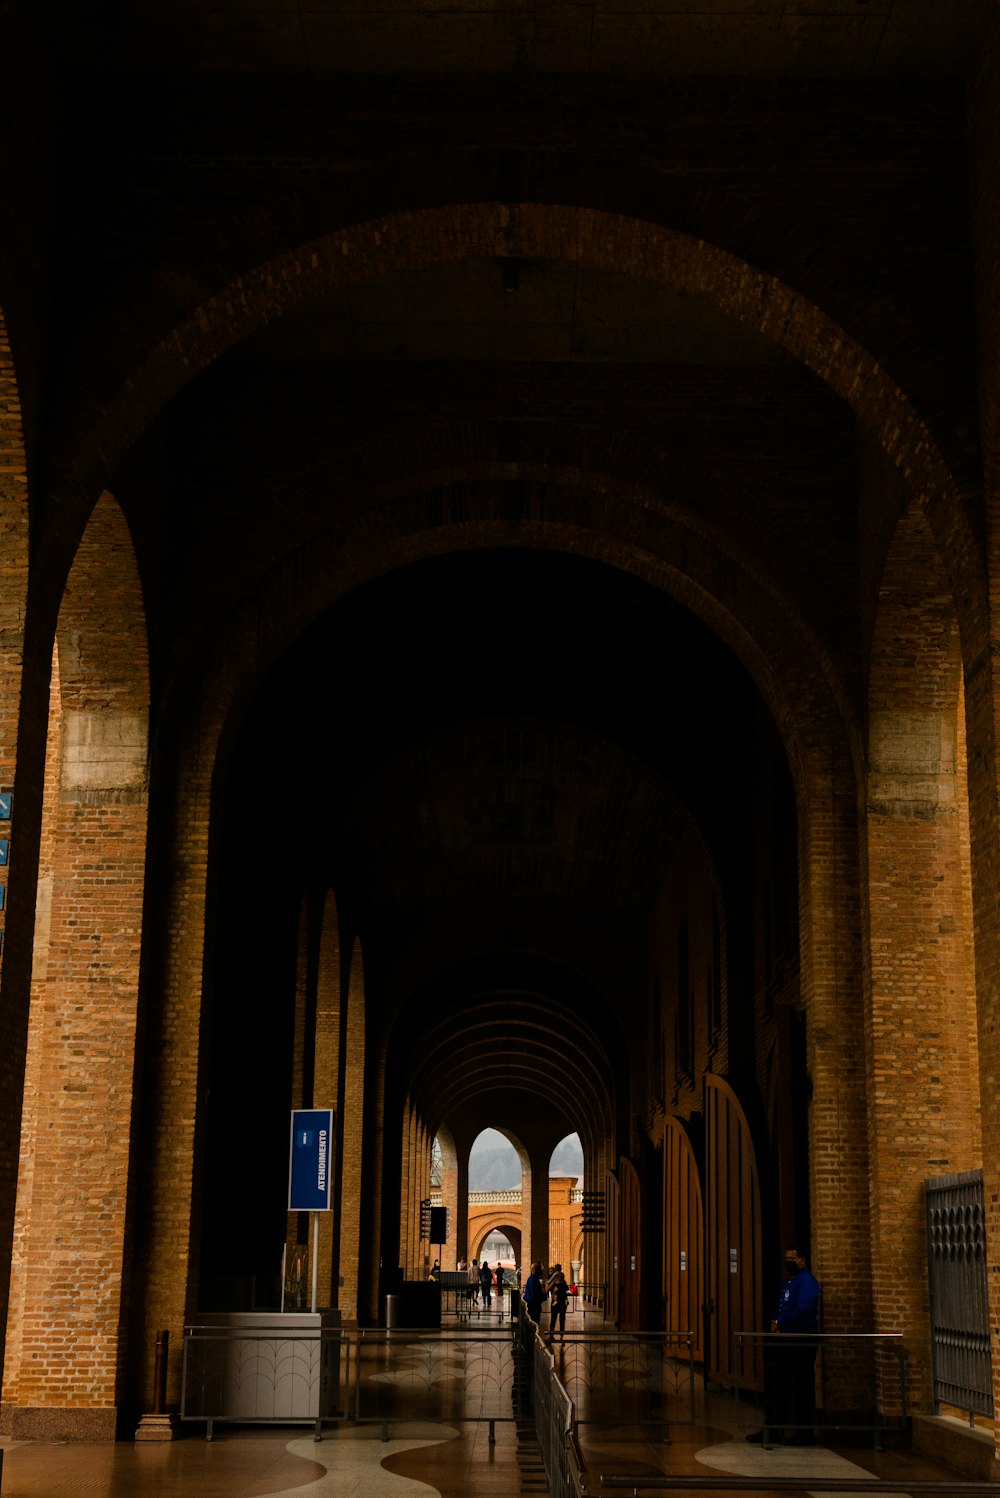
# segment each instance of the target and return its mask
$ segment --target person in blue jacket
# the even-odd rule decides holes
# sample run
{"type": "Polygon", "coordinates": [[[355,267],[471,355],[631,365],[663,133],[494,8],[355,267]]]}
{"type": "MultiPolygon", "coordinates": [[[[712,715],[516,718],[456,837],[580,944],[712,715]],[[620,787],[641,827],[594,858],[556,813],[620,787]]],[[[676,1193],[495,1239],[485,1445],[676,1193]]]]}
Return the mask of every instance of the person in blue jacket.
{"type": "Polygon", "coordinates": [[[543,1302],[547,1295],[547,1291],[541,1272],[541,1264],[537,1262],[531,1265],[531,1272],[525,1285],[523,1298],[527,1315],[535,1324],[539,1326],[543,1302]]]}
{"type": "Polygon", "coordinates": [[[770,1330],[772,1334],[784,1334],[790,1338],[786,1345],[767,1342],[765,1346],[765,1426],[748,1435],[747,1440],[754,1443],[786,1442],[784,1427],[787,1421],[793,1428],[786,1444],[815,1445],[815,1364],[819,1343],[811,1334],[819,1333],[820,1286],[808,1267],[807,1259],[796,1244],[786,1247],[784,1258],[784,1279],[770,1330]]]}

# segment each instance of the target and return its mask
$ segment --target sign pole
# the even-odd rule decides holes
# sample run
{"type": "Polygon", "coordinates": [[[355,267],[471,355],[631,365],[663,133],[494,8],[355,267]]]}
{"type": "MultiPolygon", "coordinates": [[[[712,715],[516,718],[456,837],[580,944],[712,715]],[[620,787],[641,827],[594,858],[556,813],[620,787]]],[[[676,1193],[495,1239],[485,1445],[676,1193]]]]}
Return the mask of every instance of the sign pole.
{"type": "Polygon", "coordinates": [[[288,1212],[309,1212],[312,1241],[311,1310],[316,1315],[318,1296],[318,1255],[319,1213],[332,1210],[331,1191],[335,1113],[328,1109],[304,1109],[291,1111],[288,1212]]]}
{"type": "Polygon", "coordinates": [[[311,1307],[312,1313],[316,1314],[317,1308],[318,1270],[318,1232],[319,1216],[318,1212],[312,1212],[312,1274],[311,1307]]]}

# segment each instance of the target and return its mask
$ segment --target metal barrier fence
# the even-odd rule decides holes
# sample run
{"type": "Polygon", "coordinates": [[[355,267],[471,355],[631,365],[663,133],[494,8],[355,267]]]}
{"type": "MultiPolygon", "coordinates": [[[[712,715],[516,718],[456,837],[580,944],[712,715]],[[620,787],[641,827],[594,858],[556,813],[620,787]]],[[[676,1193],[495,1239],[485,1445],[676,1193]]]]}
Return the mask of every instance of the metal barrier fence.
{"type": "Polygon", "coordinates": [[[341,1419],[382,1424],[386,1432],[393,1421],[419,1419],[449,1422],[488,1422],[492,1444],[497,1422],[514,1420],[514,1366],[509,1329],[498,1325],[475,1334],[381,1330],[345,1332],[337,1328],[302,1328],[276,1334],[235,1328],[192,1326],[184,1330],[180,1419],[205,1422],[210,1440],[215,1422],[312,1425],[319,1441],[324,1422],[341,1419]]]}
{"type": "Polygon", "coordinates": [[[845,1333],[788,1334],[737,1332],[735,1367],[753,1361],[744,1355],[740,1345],[755,1341],[763,1343],[765,1384],[762,1415],[758,1394],[744,1403],[747,1390],[734,1382],[733,1389],[737,1428],[764,1425],[765,1441],[771,1431],[781,1440],[781,1432],[808,1437],[811,1432],[869,1433],[877,1450],[886,1435],[905,1433],[908,1428],[907,1355],[901,1334],[845,1333]],[[807,1396],[803,1404],[802,1381],[813,1378],[814,1410],[807,1396]]]}
{"type": "Polygon", "coordinates": [[[308,1328],[258,1331],[214,1326],[186,1326],[183,1340],[180,1420],[206,1421],[209,1440],[216,1421],[248,1423],[316,1423],[334,1413],[340,1396],[342,1347],[340,1331],[332,1328],[308,1328]]]}
{"type": "Polygon", "coordinates": [[[637,1429],[647,1433],[652,1426],[661,1440],[669,1443],[671,1423],[696,1421],[696,1383],[692,1336],[688,1335],[625,1333],[610,1329],[602,1333],[568,1333],[555,1341],[522,1310],[517,1328],[516,1351],[523,1377],[524,1404],[532,1413],[552,1498],[583,1498],[587,1491],[586,1467],[580,1448],[580,1430],[587,1425],[637,1429]]]}
{"type": "Polygon", "coordinates": [[[574,1498],[575,1490],[570,1464],[570,1439],[575,1430],[573,1403],[555,1368],[552,1351],[546,1347],[540,1336],[535,1336],[531,1350],[533,1365],[532,1388],[533,1392],[532,1409],[534,1423],[551,1498],[574,1498]]]}
{"type": "Polygon", "coordinates": [[[624,1492],[639,1497],[667,1492],[709,1492],[713,1493],[748,1492],[834,1493],[846,1495],[857,1494],[864,1498],[876,1498],[877,1493],[912,1495],[916,1498],[932,1494],[954,1495],[961,1494],[996,1495],[996,1483],[956,1479],[887,1480],[868,1474],[858,1478],[843,1477],[825,1478],[802,1474],[796,1476],[728,1477],[721,1473],[711,1476],[651,1475],[622,1475],[600,1474],[598,1487],[590,1492],[624,1492]]]}
{"type": "Polygon", "coordinates": [[[670,1427],[675,1424],[693,1424],[697,1418],[697,1382],[692,1335],[665,1333],[626,1333],[610,1327],[604,1331],[567,1329],[564,1335],[551,1339],[544,1323],[537,1329],[525,1312],[520,1321],[520,1352],[525,1363],[531,1360],[533,1347],[544,1346],[550,1357],[554,1373],[574,1406],[574,1428],[590,1425],[655,1428],[659,1439],[668,1440],[670,1427]]]}
{"type": "Polygon", "coordinates": [[[514,1421],[514,1369],[509,1333],[498,1328],[494,1331],[465,1334],[362,1331],[345,1338],[349,1361],[346,1381],[351,1406],[344,1411],[357,1422],[377,1422],[386,1427],[394,1421],[415,1418],[453,1423],[471,1421],[489,1423],[491,1443],[496,1422],[514,1421]]]}

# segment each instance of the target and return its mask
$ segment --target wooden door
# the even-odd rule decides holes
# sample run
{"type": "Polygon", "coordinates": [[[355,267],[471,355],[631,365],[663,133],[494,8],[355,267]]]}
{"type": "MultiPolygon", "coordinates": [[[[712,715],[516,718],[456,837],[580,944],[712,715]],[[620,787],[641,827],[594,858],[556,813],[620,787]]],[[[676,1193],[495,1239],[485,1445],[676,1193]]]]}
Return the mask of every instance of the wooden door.
{"type": "Polygon", "coordinates": [[[605,1210],[606,1232],[606,1271],[607,1287],[606,1318],[617,1324],[621,1297],[621,1208],[619,1182],[615,1172],[608,1170],[606,1178],[606,1203],[605,1210]]]}
{"type": "Polygon", "coordinates": [[[623,1330],[638,1331],[641,1327],[642,1283],[642,1228],[640,1183],[638,1173],[631,1160],[622,1156],[619,1167],[620,1205],[620,1266],[619,1283],[621,1287],[617,1323],[623,1330]]]}
{"type": "Polygon", "coordinates": [[[718,1076],[704,1076],[704,1108],[706,1128],[706,1161],[705,1182],[707,1323],[706,1374],[718,1384],[763,1389],[763,1349],[759,1338],[737,1342],[735,1334],[742,1331],[759,1333],[765,1330],[762,1287],[760,1195],[758,1172],[751,1133],[741,1105],[729,1085],[718,1076]]]}
{"type": "Polygon", "coordinates": [[[702,1193],[696,1160],[686,1128],[679,1118],[667,1116],[663,1149],[663,1221],[662,1284],[665,1317],[664,1326],[667,1333],[688,1333],[693,1338],[693,1356],[700,1361],[704,1357],[703,1312],[705,1297],[704,1268],[704,1222],[702,1193]]]}

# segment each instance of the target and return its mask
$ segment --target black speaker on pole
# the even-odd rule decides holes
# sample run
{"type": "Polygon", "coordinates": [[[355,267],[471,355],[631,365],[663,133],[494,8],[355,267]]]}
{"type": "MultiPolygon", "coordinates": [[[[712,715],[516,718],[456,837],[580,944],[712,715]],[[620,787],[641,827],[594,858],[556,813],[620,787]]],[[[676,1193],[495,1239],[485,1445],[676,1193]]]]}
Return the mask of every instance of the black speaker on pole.
{"type": "Polygon", "coordinates": [[[430,1210],[430,1229],[428,1237],[428,1241],[432,1244],[440,1246],[448,1242],[448,1209],[444,1206],[432,1206],[430,1210]]]}

